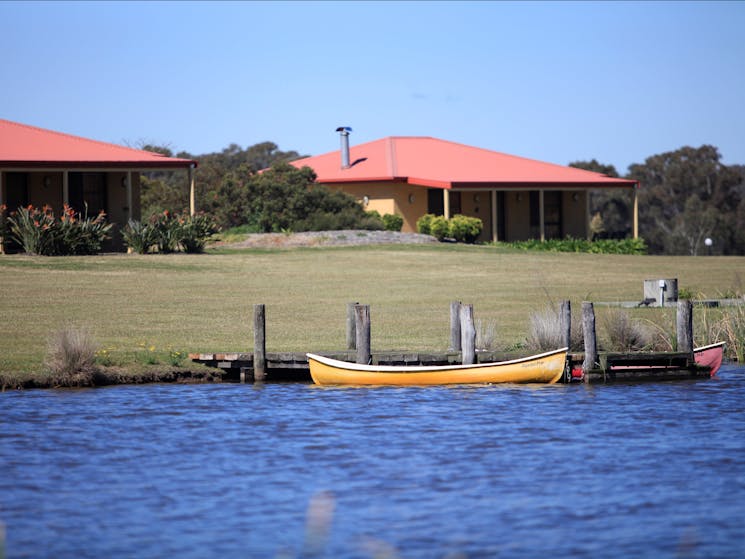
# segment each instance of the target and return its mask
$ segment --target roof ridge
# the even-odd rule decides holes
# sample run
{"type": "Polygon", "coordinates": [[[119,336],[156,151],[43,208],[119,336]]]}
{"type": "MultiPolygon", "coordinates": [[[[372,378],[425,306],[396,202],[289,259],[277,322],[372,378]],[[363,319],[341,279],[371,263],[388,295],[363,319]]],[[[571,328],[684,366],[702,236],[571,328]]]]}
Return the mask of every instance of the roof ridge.
{"type": "Polygon", "coordinates": [[[47,134],[52,134],[83,143],[93,143],[104,146],[112,147],[138,153],[146,153],[150,155],[159,157],[170,160],[182,160],[187,161],[186,159],[166,156],[157,152],[153,152],[121,145],[110,142],[106,142],[99,140],[87,138],[59,131],[42,128],[38,126],[30,125],[0,118],[0,123],[6,123],[12,126],[28,129],[47,134]]]}
{"type": "Polygon", "coordinates": [[[396,154],[395,137],[388,137],[386,141],[388,145],[388,167],[389,175],[393,177],[397,176],[398,167],[397,162],[396,154]]]}

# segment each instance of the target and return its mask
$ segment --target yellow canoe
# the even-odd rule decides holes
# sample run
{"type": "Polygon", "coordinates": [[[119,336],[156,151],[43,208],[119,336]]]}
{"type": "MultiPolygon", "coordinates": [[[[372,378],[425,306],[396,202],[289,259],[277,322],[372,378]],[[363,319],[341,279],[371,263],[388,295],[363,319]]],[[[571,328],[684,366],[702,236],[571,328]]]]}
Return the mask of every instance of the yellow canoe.
{"type": "Polygon", "coordinates": [[[561,379],[566,367],[567,347],[557,350],[519,359],[499,362],[468,365],[424,366],[400,366],[366,365],[345,362],[309,353],[307,355],[312,378],[315,383],[321,385],[429,385],[462,384],[519,383],[555,383],[561,379]]]}

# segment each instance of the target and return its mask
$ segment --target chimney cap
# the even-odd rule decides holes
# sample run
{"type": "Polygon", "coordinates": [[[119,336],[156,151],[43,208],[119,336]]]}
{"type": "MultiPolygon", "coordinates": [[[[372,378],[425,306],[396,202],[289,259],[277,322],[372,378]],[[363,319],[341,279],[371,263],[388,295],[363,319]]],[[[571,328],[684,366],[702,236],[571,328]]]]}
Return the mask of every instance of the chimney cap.
{"type": "Polygon", "coordinates": [[[341,126],[336,129],[336,132],[347,133],[351,132],[352,130],[352,128],[347,126],[341,126]]]}

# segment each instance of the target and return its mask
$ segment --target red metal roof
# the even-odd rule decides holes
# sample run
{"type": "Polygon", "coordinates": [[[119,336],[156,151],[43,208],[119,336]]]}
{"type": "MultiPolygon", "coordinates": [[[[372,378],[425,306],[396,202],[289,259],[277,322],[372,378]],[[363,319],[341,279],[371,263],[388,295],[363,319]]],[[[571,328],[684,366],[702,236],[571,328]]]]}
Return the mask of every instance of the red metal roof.
{"type": "Polygon", "coordinates": [[[387,137],[382,139],[350,147],[350,167],[342,170],[340,152],[336,151],[291,162],[295,167],[310,166],[315,172],[319,183],[377,182],[386,181],[400,182],[438,188],[488,188],[497,186],[503,188],[565,187],[570,185],[578,187],[632,187],[637,185],[636,181],[614,178],[598,173],[534,160],[429,137],[387,137]]]}
{"type": "Polygon", "coordinates": [[[198,163],[191,160],[164,156],[164,155],[84,138],[0,119],[0,167],[34,168],[38,167],[109,168],[187,168],[198,163]]]}

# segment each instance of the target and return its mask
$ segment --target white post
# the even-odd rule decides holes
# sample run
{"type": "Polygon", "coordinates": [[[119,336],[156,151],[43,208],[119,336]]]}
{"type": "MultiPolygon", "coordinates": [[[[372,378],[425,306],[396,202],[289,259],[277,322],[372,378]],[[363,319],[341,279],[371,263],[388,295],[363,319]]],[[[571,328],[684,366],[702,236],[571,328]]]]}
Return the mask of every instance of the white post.
{"type": "Polygon", "coordinates": [[[443,189],[443,211],[445,219],[450,219],[450,195],[449,197],[450,191],[447,189],[443,189]]]}
{"type": "Polygon", "coordinates": [[[195,189],[194,166],[190,165],[188,169],[188,178],[190,193],[190,215],[194,216],[196,212],[195,193],[195,189]]]}
{"type": "Polygon", "coordinates": [[[664,303],[665,293],[667,287],[666,283],[664,279],[660,279],[658,283],[658,286],[660,290],[660,307],[664,307],[664,303]]]}

